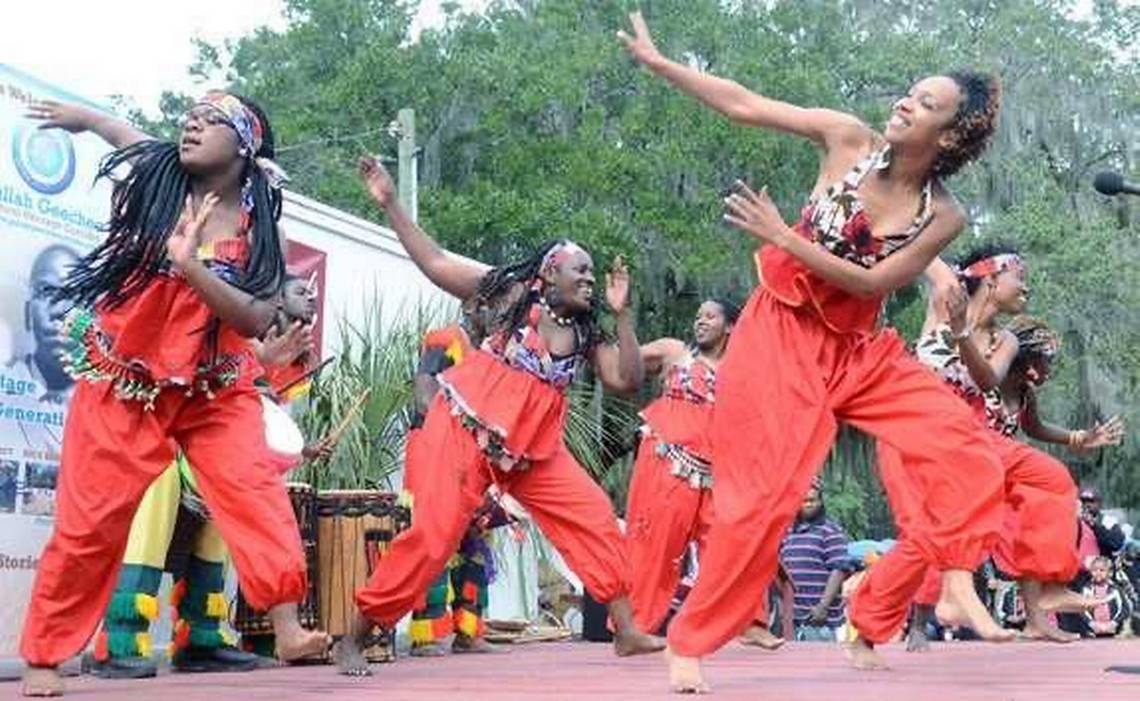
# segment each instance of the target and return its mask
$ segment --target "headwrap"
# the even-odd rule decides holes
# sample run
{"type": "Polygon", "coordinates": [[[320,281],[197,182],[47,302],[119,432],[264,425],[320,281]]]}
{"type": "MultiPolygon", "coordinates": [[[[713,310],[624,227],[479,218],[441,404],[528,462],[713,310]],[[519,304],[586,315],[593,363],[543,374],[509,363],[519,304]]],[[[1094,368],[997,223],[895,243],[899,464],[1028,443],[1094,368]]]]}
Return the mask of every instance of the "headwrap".
{"type": "Polygon", "coordinates": [[[980,279],[1014,269],[1024,270],[1024,265],[1019,255],[1015,253],[1004,253],[977,261],[958,272],[961,277],[980,279]]]}
{"type": "MultiPolygon", "coordinates": [[[[281,189],[289,179],[285,171],[271,159],[255,156],[260,151],[263,141],[264,126],[254,112],[247,107],[239,98],[223,91],[209,91],[194,107],[203,106],[223,116],[238,136],[241,147],[240,154],[245,158],[252,159],[255,164],[264,174],[270,186],[275,189],[281,189]]],[[[247,178],[242,187],[241,196],[242,209],[249,214],[254,210],[254,202],[251,179],[247,178]]]]}

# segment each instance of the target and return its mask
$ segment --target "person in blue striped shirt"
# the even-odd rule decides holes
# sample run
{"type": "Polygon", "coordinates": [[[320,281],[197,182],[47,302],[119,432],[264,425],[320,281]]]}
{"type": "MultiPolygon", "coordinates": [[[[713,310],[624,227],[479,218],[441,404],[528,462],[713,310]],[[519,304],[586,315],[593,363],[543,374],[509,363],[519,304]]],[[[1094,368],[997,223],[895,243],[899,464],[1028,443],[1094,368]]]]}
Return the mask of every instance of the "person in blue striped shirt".
{"type": "Polygon", "coordinates": [[[836,641],[836,631],[845,621],[840,589],[849,569],[850,561],[847,551],[848,539],[842,527],[827,517],[818,479],[806,495],[799,514],[782,542],[780,558],[794,585],[794,619],[795,639],[801,641],[836,641]]]}

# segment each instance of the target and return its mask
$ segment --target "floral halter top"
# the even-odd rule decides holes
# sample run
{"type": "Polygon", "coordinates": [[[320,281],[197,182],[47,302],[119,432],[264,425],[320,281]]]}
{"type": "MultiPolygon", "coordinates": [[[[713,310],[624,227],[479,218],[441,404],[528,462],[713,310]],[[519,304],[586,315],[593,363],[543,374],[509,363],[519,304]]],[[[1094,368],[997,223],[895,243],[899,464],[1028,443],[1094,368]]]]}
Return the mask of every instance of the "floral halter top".
{"type": "Polygon", "coordinates": [[[836,256],[868,268],[911,242],[929,223],[933,216],[931,209],[933,180],[928,180],[922,191],[919,211],[909,226],[902,231],[878,238],[873,235],[868,215],[856,190],[869,173],[886,168],[890,162],[890,147],[884,147],[871,154],[854,166],[842,180],[828,187],[821,196],[809,202],[803,209],[801,222],[809,225],[799,227],[801,232],[810,233],[810,238],[836,256]]]}
{"type": "Polygon", "coordinates": [[[663,384],[662,396],[701,404],[705,403],[712,404],[715,400],[716,370],[700,359],[694,349],[683,361],[671,366],[663,384]]]}

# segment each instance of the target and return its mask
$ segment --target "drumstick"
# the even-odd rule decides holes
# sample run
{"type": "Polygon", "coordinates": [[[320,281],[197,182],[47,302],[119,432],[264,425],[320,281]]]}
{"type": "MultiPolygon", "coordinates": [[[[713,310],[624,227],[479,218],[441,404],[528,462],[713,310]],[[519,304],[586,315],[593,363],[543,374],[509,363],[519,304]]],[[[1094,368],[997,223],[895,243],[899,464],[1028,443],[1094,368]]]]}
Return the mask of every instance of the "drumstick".
{"type": "Polygon", "coordinates": [[[349,423],[354,417],[363,407],[371,392],[371,388],[366,388],[342,418],[338,425],[328,434],[324,440],[334,443],[338,441],[341,435],[347,428],[349,423]]]}
{"type": "Polygon", "coordinates": [[[317,277],[317,271],[313,270],[310,275],[306,283],[306,292],[309,294],[314,294],[315,290],[315,285],[317,277]]]}

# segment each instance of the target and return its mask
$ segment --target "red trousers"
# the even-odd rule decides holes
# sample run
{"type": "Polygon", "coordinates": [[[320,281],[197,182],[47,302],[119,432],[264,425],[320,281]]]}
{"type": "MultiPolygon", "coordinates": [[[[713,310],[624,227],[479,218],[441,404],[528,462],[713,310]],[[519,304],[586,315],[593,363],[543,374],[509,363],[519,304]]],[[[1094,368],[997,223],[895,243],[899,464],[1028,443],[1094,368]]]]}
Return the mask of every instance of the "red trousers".
{"type": "Polygon", "coordinates": [[[261,401],[251,385],[241,384],[221,391],[211,400],[199,394],[187,397],[184,388],[163,389],[152,411],[145,411],[141,402],[118,400],[110,383],[79,381],[66,420],[57,489],[55,528],[41,558],[23,633],[20,652],[29,665],[53,666],[80,652],[95,631],[115,586],[134,512],[151,481],[169,466],[179,445],[197,474],[199,489],[233,557],[244,596],[258,609],[301,600],[306,587],[306,572],[299,532],[284,484],[266,459],[261,401]]]}
{"type": "Polygon", "coordinates": [[[908,355],[901,340],[892,330],[868,334],[839,334],[827,326],[813,310],[783,304],[763,288],[754,293],[735,327],[719,371],[713,430],[713,495],[716,511],[698,581],[667,635],[672,649],[683,656],[706,656],[727,642],[747,624],[774,575],[780,542],[833,443],[839,421],[847,422],[897,448],[911,467],[913,484],[923,495],[932,526],[916,540],[928,559],[945,567],[972,567],[991,544],[1001,520],[1001,468],[972,412],[931,372],[908,355]]]}
{"type": "Polygon", "coordinates": [[[621,534],[607,495],[562,446],[551,458],[531,463],[527,469],[502,472],[492,467],[470,431],[451,412],[443,396],[437,395],[430,407],[423,427],[408,444],[406,458],[408,474],[415,474],[411,525],[394,540],[391,548],[377,566],[365,587],[356,592],[356,602],[361,612],[376,623],[391,626],[410,610],[423,606],[425,593],[457,548],[492,479],[525,506],[543,533],[547,536],[597,601],[608,602],[629,592],[629,570],[621,534]]]}
{"type": "MultiPolygon", "coordinates": [[[[992,551],[995,562],[1002,571],[1016,578],[1027,578],[1045,582],[1069,582],[1076,574],[1079,566],[1076,548],[1076,487],[1066,467],[1050,456],[1023,443],[990,431],[989,436],[993,452],[1003,464],[1005,506],[1002,526],[992,551]]],[[[887,642],[903,626],[911,603],[932,604],[937,602],[940,590],[941,569],[928,561],[912,539],[925,528],[926,513],[919,493],[911,486],[905,461],[896,450],[881,444],[878,449],[880,473],[900,531],[900,542],[878,562],[854,594],[849,605],[849,618],[862,637],[873,643],[887,642]]]]}
{"type": "Polygon", "coordinates": [[[708,489],[696,489],[672,473],[672,463],[668,458],[657,454],[658,438],[648,433],[641,439],[630,485],[627,509],[627,541],[633,577],[630,598],[636,623],[642,631],[657,631],[663,623],[681,578],[685,549],[690,541],[698,542],[698,553],[702,550],[713,512],[711,494],[708,489]]]}

